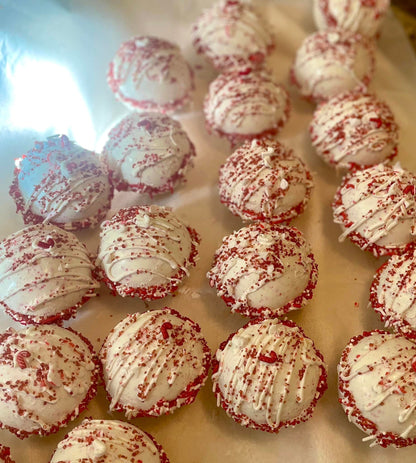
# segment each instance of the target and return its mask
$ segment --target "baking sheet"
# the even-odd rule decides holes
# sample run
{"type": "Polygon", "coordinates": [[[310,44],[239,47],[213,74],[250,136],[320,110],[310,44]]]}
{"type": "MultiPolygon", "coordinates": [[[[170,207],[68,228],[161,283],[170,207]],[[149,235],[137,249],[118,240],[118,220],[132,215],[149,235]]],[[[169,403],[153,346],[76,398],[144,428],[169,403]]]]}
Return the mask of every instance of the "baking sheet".
{"type": "MultiPolygon", "coordinates": [[[[68,0],[0,1],[0,146],[1,166],[0,239],[23,227],[8,193],[15,158],[32,148],[33,143],[55,133],[65,133],[84,147],[99,150],[105,139],[105,133],[126,111],[108,89],[105,77],[107,66],[121,42],[134,35],[156,35],[178,43],[195,70],[197,85],[193,105],[177,116],[197,148],[197,159],[186,184],[171,195],[153,199],[154,203],[172,206],[179,216],[199,231],[202,239],[199,262],[176,295],[148,303],[137,300],[111,296],[105,288],[101,288],[99,297],[88,302],[74,320],[64,323],[84,333],[98,350],[111,328],[129,313],[171,306],[199,323],[212,351],[231,333],[246,323],[246,318],[230,312],[209,286],[205,276],[223,236],[242,226],[242,222],[219,203],[217,188],[218,168],[232,151],[226,142],[206,133],[201,109],[203,97],[216,73],[194,53],[190,41],[190,26],[210,0],[142,0],[130,1],[68,0]]],[[[337,462],[356,461],[379,462],[413,462],[416,457],[416,448],[396,449],[371,448],[360,440],[365,435],[348,421],[337,401],[336,368],[340,353],[351,337],[365,330],[382,327],[376,315],[367,307],[369,287],[375,270],[383,263],[348,242],[338,243],[339,228],[332,222],[330,202],[342,177],[314,155],[306,131],[314,106],[300,99],[288,81],[288,70],[296,50],[306,35],[314,31],[310,0],[259,0],[260,7],[269,19],[276,34],[276,48],[268,63],[278,80],[287,86],[292,100],[292,116],[279,138],[305,160],[314,175],[315,187],[308,209],[292,223],[302,230],[311,243],[319,268],[319,281],[312,301],[303,310],[287,315],[301,326],[322,352],[328,365],[329,388],[319,403],[312,420],[274,435],[243,428],[231,420],[216,404],[209,380],[192,405],[184,407],[169,416],[136,419],[131,422],[149,432],[162,444],[172,463],[245,463],[256,461],[275,463],[279,461],[304,462],[337,462]]],[[[416,58],[398,21],[390,13],[378,44],[376,73],[371,89],[390,104],[400,126],[399,159],[403,167],[416,172],[415,140],[416,98],[416,58]]],[[[123,415],[109,412],[104,392],[101,387],[97,397],[77,420],[53,436],[31,438],[21,441],[6,431],[0,431],[0,443],[10,446],[15,462],[48,462],[58,441],[84,417],[124,419],[123,415]]],[[[130,193],[118,193],[111,208],[148,203],[149,198],[130,193]]],[[[97,249],[98,233],[97,229],[77,233],[92,251],[97,249]]],[[[0,328],[20,326],[0,312],[0,328]]]]}

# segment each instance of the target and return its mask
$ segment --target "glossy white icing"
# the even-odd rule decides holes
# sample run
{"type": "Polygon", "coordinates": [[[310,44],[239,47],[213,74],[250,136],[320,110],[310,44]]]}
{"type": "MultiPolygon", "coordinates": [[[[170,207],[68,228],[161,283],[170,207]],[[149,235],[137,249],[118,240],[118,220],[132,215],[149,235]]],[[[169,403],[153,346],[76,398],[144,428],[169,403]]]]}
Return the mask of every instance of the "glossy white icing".
{"type": "Polygon", "coordinates": [[[192,159],[195,155],[194,146],[179,122],[164,114],[147,112],[141,113],[133,112],[125,117],[111,129],[102,154],[104,159],[108,166],[117,189],[127,189],[140,192],[154,194],[170,191],[183,179],[186,172],[192,164],[192,159]]]}
{"type": "Polygon", "coordinates": [[[86,405],[91,396],[91,388],[95,388],[96,367],[92,350],[77,333],[55,325],[35,326],[16,331],[11,328],[1,334],[0,352],[0,423],[4,426],[18,430],[24,438],[25,433],[48,433],[66,424],[69,418],[74,419],[86,405]]]}
{"type": "Polygon", "coordinates": [[[104,342],[100,355],[103,366],[106,389],[111,398],[110,409],[123,410],[128,419],[138,415],[151,415],[156,416],[170,412],[177,408],[190,402],[204,382],[207,374],[207,360],[210,354],[196,324],[188,319],[179,317],[177,313],[168,309],[163,309],[129,315],[115,327],[104,342]],[[188,394],[182,394],[186,389],[188,394]]]}
{"type": "Polygon", "coordinates": [[[95,290],[100,286],[92,276],[93,265],[91,261],[86,248],[75,235],[52,225],[46,224],[40,224],[27,227],[9,236],[0,243],[0,301],[13,316],[25,322],[41,322],[51,317],[58,316],[67,309],[79,306],[84,298],[95,296],[95,290]]]}
{"type": "Polygon", "coordinates": [[[325,368],[324,363],[317,353],[312,341],[304,335],[298,327],[284,324],[276,319],[266,319],[258,323],[245,325],[226,344],[223,348],[217,351],[218,371],[212,375],[214,390],[217,394],[218,406],[222,399],[226,405],[226,411],[244,426],[268,426],[267,430],[276,431],[282,426],[293,425],[308,418],[311,413],[311,407],[320,395],[319,389],[325,368]]]}

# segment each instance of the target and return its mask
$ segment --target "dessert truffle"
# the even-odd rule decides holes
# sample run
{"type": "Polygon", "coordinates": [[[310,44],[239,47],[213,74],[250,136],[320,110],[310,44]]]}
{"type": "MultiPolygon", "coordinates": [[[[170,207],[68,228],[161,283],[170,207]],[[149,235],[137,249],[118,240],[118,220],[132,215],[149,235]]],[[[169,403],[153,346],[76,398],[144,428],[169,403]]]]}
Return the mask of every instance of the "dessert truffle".
{"type": "Polygon", "coordinates": [[[334,97],[318,106],[314,113],[312,121],[309,128],[312,144],[315,148],[318,155],[331,165],[337,167],[350,169],[367,167],[390,160],[396,156],[398,141],[398,128],[391,110],[387,104],[381,101],[374,95],[357,92],[348,92],[334,97]]]}
{"type": "Polygon", "coordinates": [[[197,324],[169,307],[159,310],[149,311],[142,314],[137,313],[129,315],[116,326],[107,337],[100,352],[106,388],[110,401],[110,410],[123,411],[128,419],[140,416],[157,416],[170,413],[182,406],[192,403],[206,380],[210,363],[211,354],[197,324]]]}
{"type": "Polygon", "coordinates": [[[415,382],[416,356],[416,345],[404,337],[398,334],[391,334],[384,331],[374,330],[352,338],[350,342],[342,353],[338,368],[339,390],[340,402],[349,420],[368,435],[362,441],[371,441],[370,447],[378,445],[382,447],[392,446],[403,447],[416,443],[416,413],[415,406],[416,386],[415,382]]]}
{"type": "Polygon", "coordinates": [[[164,114],[144,112],[145,113],[131,113],[125,117],[110,130],[102,155],[103,159],[108,166],[115,189],[136,191],[153,195],[172,191],[183,180],[188,169],[192,164],[195,153],[194,146],[179,122],[164,114]]]}
{"type": "Polygon", "coordinates": [[[207,275],[211,287],[215,287],[217,291],[232,312],[237,312],[249,317],[255,317],[259,316],[270,317],[281,316],[289,311],[299,309],[312,297],[317,281],[317,265],[310,247],[300,231],[293,227],[289,227],[273,223],[259,222],[243,228],[224,238],[222,244],[215,254],[212,267],[207,275]]]}
{"type": "Polygon", "coordinates": [[[21,213],[25,224],[33,224],[43,222],[50,222],[68,230],[94,226],[104,218],[110,206],[113,190],[108,177],[108,172],[95,153],[82,148],[71,141],[64,135],[57,135],[48,138],[46,142],[36,142],[35,147],[26,154],[17,159],[13,182],[10,188],[10,193],[16,204],[18,213],[21,213]]]}
{"type": "Polygon", "coordinates": [[[416,176],[397,165],[393,167],[378,164],[366,169],[356,171],[346,175],[336,193],[332,206],[335,223],[340,224],[343,231],[339,238],[341,242],[347,237],[362,249],[370,251],[376,256],[400,254],[406,251],[416,239],[416,203],[415,199],[416,183],[416,176]]]}
{"type": "Polygon", "coordinates": [[[370,302],[372,307],[380,316],[386,327],[390,327],[409,338],[416,341],[416,249],[412,248],[407,252],[399,256],[393,256],[378,269],[372,283],[370,291],[370,302]]]}
{"type": "Polygon", "coordinates": [[[254,139],[246,142],[226,159],[220,170],[219,177],[219,190],[221,202],[226,205],[233,214],[240,216],[243,220],[262,221],[272,220],[276,222],[287,221],[302,213],[309,200],[313,186],[312,176],[302,160],[293,154],[292,150],[287,148],[278,141],[274,141],[254,139]]]}
{"type": "Polygon", "coordinates": [[[101,226],[100,241],[97,262],[98,272],[101,278],[114,293],[123,296],[134,296],[144,299],[158,299],[176,291],[179,285],[189,272],[189,268],[195,264],[197,256],[197,246],[199,242],[199,236],[196,231],[182,223],[170,209],[166,207],[153,205],[149,206],[135,206],[121,209],[109,220],[103,222],[101,226]]]}
{"type": "Polygon", "coordinates": [[[11,455],[10,448],[1,444],[0,445],[0,463],[15,463],[13,459],[12,461],[11,455]]]}
{"type": "Polygon", "coordinates": [[[54,323],[74,316],[78,308],[96,294],[95,292],[99,285],[93,276],[93,265],[86,248],[74,234],[49,224],[37,224],[23,229],[10,235],[0,243],[0,302],[11,317],[23,324],[31,324],[54,323]]]}
{"type": "Polygon", "coordinates": [[[170,463],[165,452],[152,436],[130,423],[114,420],[85,419],[82,424],[74,428],[58,445],[49,463],[76,462],[91,462],[110,463],[122,461],[129,462],[156,463],[170,463]]]}
{"type": "Polygon", "coordinates": [[[0,334],[0,407],[0,427],[7,429],[22,439],[31,435],[46,435],[56,432],[81,413],[96,393],[99,370],[99,364],[91,345],[84,337],[72,330],[53,325],[41,326],[37,325],[17,331],[11,328],[0,334]]]}
{"type": "Polygon", "coordinates": [[[294,322],[274,319],[262,319],[252,321],[232,335],[218,348],[213,365],[213,389],[217,399],[217,404],[222,406],[226,413],[238,423],[244,426],[269,432],[276,433],[283,427],[292,427],[310,418],[319,400],[327,388],[327,373],[322,355],[315,347],[313,343],[294,322]]]}
{"type": "Polygon", "coordinates": [[[121,44],[109,66],[107,81],[116,98],[132,110],[140,110],[162,112],[176,112],[190,102],[194,84],[193,72],[183,56],[179,47],[175,44],[160,38],[149,36],[136,36],[126,41],[121,44]]]}
{"type": "Polygon", "coordinates": [[[252,5],[241,1],[231,0],[221,0],[203,12],[196,22],[193,28],[193,44],[198,53],[204,54],[217,70],[224,70],[234,66],[245,65],[256,66],[262,63],[273,48],[273,38],[267,24],[252,5]]]}
{"type": "Polygon", "coordinates": [[[390,4],[390,0],[313,0],[313,15],[317,28],[320,30],[337,27],[372,38],[377,36],[381,28],[384,19],[390,4]]]}
{"type": "Polygon", "coordinates": [[[297,51],[290,73],[292,83],[297,86],[301,95],[307,99],[317,102],[326,100],[340,93],[353,90],[365,91],[373,76],[375,63],[373,42],[361,35],[342,30],[338,28],[316,32],[306,37],[297,51]]]}
{"type": "Polygon", "coordinates": [[[249,139],[267,135],[275,135],[284,126],[288,119],[290,110],[289,96],[283,86],[278,84],[268,71],[244,67],[231,69],[221,74],[210,84],[208,93],[204,102],[204,108],[207,130],[220,136],[224,136],[234,145],[249,139]]]}

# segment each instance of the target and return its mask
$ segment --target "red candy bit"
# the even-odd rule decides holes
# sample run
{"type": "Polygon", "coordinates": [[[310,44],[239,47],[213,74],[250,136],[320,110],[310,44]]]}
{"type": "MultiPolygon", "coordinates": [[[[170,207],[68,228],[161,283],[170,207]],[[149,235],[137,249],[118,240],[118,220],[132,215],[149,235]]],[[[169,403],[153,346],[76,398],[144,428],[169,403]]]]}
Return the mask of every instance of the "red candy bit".
{"type": "Polygon", "coordinates": [[[274,351],[270,351],[269,355],[264,354],[260,354],[258,358],[259,358],[260,361],[271,364],[276,363],[278,358],[276,352],[274,351]]]}
{"type": "Polygon", "coordinates": [[[403,191],[404,194],[410,194],[415,195],[415,185],[409,185],[405,187],[403,191]]]}
{"type": "Polygon", "coordinates": [[[381,118],[377,117],[375,118],[370,118],[370,121],[374,123],[376,126],[376,128],[380,128],[382,126],[382,122],[381,118]]]}
{"type": "Polygon", "coordinates": [[[144,119],[137,124],[138,127],[142,127],[148,132],[149,132],[155,129],[156,125],[156,123],[151,121],[148,119],[144,119]]]}
{"type": "Polygon", "coordinates": [[[65,165],[66,169],[71,173],[75,170],[76,170],[77,166],[77,163],[72,161],[71,162],[67,162],[65,165]]]}
{"type": "Polygon", "coordinates": [[[21,350],[23,351],[19,351],[16,356],[16,362],[18,366],[22,369],[25,369],[27,366],[26,361],[25,359],[29,357],[30,357],[31,354],[27,351],[25,350],[21,350]]]}
{"type": "Polygon", "coordinates": [[[225,4],[222,11],[227,12],[230,10],[234,9],[234,8],[239,6],[240,4],[240,2],[236,0],[228,0],[225,4]]]}
{"type": "Polygon", "coordinates": [[[164,322],[161,327],[161,332],[164,339],[167,339],[169,336],[168,330],[173,328],[173,325],[169,322],[164,322]]]}
{"type": "Polygon", "coordinates": [[[242,76],[249,75],[252,71],[253,70],[249,67],[248,67],[244,69],[243,69],[238,72],[239,75],[242,76]]]}
{"type": "Polygon", "coordinates": [[[51,238],[49,238],[45,241],[40,241],[37,243],[38,247],[45,249],[47,249],[51,248],[55,245],[55,241],[51,238]]]}
{"type": "Polygon", "coordinates": [[[66,147],[69,146],[70,142],[69,143],[69,138],[65,135],[61,135],[60,139],[60,143],[62,147],[66,147]]]}
{"type": "Polygon", "coordinates": [[[361,4],[366,7],[370,7],[371,8],[376,6],[376,0],[361,0],[361,4]]]}
{"type": "Polygon", "coordinates": [[[264,60],[264,54],[260,52],[256,52],[256,53],[251,54],[249,58],[250,62],[257,64],[262,63],[264,60]]]}
{"type": "Polygon", "coordinates": [[[411,366],[412,370],[416,372],[416,356],[414,357],[413,357],[411,366]]]}

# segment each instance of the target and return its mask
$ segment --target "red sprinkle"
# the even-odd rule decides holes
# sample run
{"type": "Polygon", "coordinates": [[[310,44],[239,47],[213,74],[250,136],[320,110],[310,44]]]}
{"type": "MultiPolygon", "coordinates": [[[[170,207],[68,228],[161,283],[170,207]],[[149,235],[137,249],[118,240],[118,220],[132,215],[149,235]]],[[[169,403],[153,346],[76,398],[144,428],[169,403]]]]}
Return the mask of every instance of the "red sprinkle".
{"type": "Polygon", "coordinates": [[[161,331],[164,339],[167,339],[169,336],[168,329],[172,329],[173,327],[171,323],[169,322],[164,322],[161,327],[161,331]]]}
{"type": "Polygon", "coordinates": [[[271,351],[269,355],[261,354],[258,356],[259,360],[270,364],[276,363],[277,359],[277,355],[275,351],[271,351]]]}
{"type": "Polygon", "coordinates": [[[242,76],[250,74],[252,71],[253,70],[249,67],[248,67],[244,69],[243,69],[238,72],[238,74],[242,76]]]}
{"type": "Polygon", "coordinates": [[[25,350],[21,350],[23,351],[18,352],[16,356],[16,362],[18,366],[22,369],[25,369],[27,366],[25,358],[31,357],[30,356],[31,354],[27,351],[25,350]]]}
{"type": "Polygon", "coordinates": [[[65,166],[66,168],[70,173],[74,171],[77,167],[77,163],[72,161],[67,163],[66,164],[65,166]]]}
{"type": "Polygon", "coordinates": [[[412,361],[411,368],[412,366],[412,370],[416,372],[416,357],[414,357],[412,361]]]}
{"type": "Polygon", "coordinates": [[[55,241],[51,238],[47,238],[49,239],[45,241],[40,241],[36,244],[41,248],[46,249],[53,247],[55,245],[55,241]]]}
{"type": "Polygon", "coordinates": [[[382,122],[381,118],[377,117],[373,118],[371,118],[370,121],[374,123],[375,123],[376,127],[376,128],[380,128],[382,126],[382,122]]]}
{"type": "Polygon", "coordinates": [[[148,119],[145,119],[137,123],[138,128],[139,127],[143,127],[147,132],[150,132],[154,130],[157,124],[148,119]]]}
{"type": "Polygon", "coordinates": [[[249,56],[249,60],[253,63],[260,63],[264,61],[264,54],[260,52],[255,52],[257,53],[254,53],[249,56]]]}
{"type": "Polygon", "coordinates": [[[61,135],[60,140],[62,148],[63,147],[67,147],[69,144],[69,140],[67,136],[65,135],[61,135]]]}
{"type": "Polygon", "coordinates": [[[404,194],[408,194],[409,193],[413,195],[415,194],[415,186],[413,185],[409,185],[407,186],[406,186],[404,190],[403,189],[404,194]]]}

